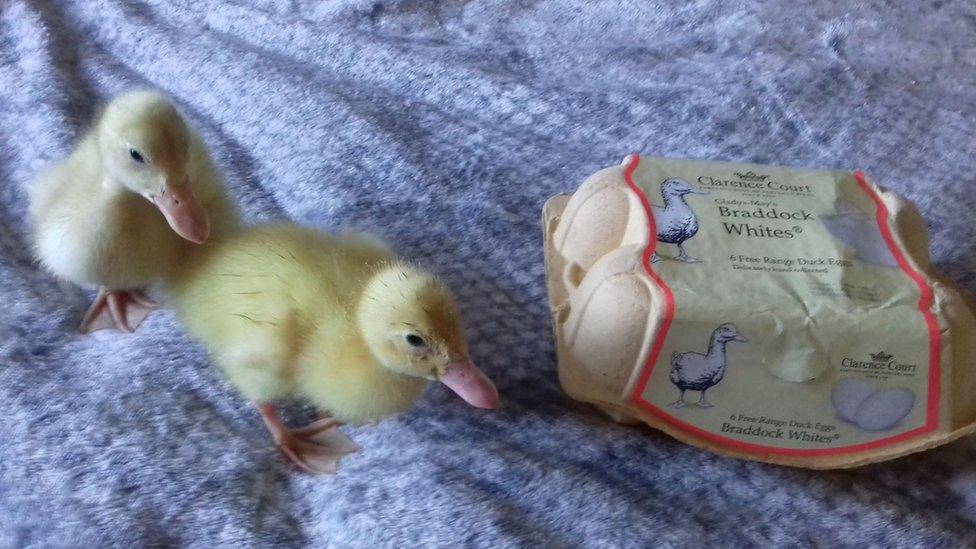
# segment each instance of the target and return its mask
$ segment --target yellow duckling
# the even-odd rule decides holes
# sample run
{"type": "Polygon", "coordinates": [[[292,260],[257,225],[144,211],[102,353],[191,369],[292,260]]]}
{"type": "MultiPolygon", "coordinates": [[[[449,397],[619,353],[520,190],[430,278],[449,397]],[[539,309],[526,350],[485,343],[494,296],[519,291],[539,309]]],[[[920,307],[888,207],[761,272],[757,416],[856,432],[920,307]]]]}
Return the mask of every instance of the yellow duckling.
{"type": "Polygon", "coordinates": [[[233,385],[257,406],[279,449],[302,469],[314,473],[334,473],[342,456],[359,448],[336,428],[340,422],[367,423],[404,410],[422,393],[428,380],[439,379],[474,407],[496,408],[500,401],[492,382],[472,364],[452,295],[431,275],[401,263],[382,245],[348,237],[338,237],[290,224],[258,226],[210,243],[193,262],[176,274],[168,285],[168,295],[191,335],[203,342],[233,385]],[[279,419],[273,401],[290,396],[302,398],[330,416],[303,429],[287,429],[279,419]]]}
{"type": "Polygon", "coordinates": [[[82,332],[114,327],[123,331],[133,331],[156,305],[141,291],[164,278],[191,245],[205,242],[212,230],[217,233],[238,224],[235,204],[226,196],[221,180],[201,139],[188,128],[174,106],[163,95],[148,90],[125,93],[108,104],[95,124],[68,158],[41,172],[29,191],[30,211],[34,221],[34,242],[37,258],[52,273],[75,284],[99,286],[100,292],[81,323],[82,332]]]}

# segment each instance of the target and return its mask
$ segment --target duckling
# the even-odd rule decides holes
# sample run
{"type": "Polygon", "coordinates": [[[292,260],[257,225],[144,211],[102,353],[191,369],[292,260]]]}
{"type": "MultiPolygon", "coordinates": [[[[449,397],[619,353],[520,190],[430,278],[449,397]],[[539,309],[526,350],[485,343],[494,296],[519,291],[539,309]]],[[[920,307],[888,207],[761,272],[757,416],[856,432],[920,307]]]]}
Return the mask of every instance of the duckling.
{"type": "Polygon", "coordinates": [[[687,404],[684,400],[684,393],[688,390],[700,391],[700,400],[696,403],[700,407],[707,408],[713,406],[705,400],[705,392],[723,379],[726,369],[726,345],[730,342],[748,342],[747,338],[740,334],[736,327],[730,323],[725,323],[715,329],[710,339],[706,355],[694,352],[673,353],[670,362],[670,380],[680,391],[679,399],[671,405],[677,408],[683,407],[687,404]]]}
{"type": "MultiPolygon", "coordinates": [[[[692,186],[684,180],[672,178],[664,181],[661,186],[661,192],[664,202],[664,207],[652,205],[652,211],[656,225],[658,241],[677,245],[680,254],[674,260],[695,263],[700,260],[687,255],[682,244],[698,232],[699,226],[698,220],[694,212],[685,201],[685,196],[689,194],[704,195],[709,194],[692,186]]],[[[655,252],[652,257],[652,262],[660,261],[660,257],[655,252]]]]}
{"type": "Polygon", "coordinates": [[[354,237],[339,237],[291,224],[273,224],[247,228],[223,240],[215,240],[167,283],[167,294],[191,336],[202,342],[232,384],[255,405],[280,452],[308,473],[335,473],[341,458],[359,448],[337,428],[339,424],[372,422],[407,409],[431,380],[439,380],[476,408],[497,408],[500,396],[491,381],[471,362],[454,300],[448,290],[431,275],[397,260],[386,246],[354,237]],[[288,429],[279,419],[274,402],[289,396],[309,402],[327,416],[303,429],[288,429]]]}
{"type": "Polygon", "coordinates": [[[110,102],[70,155],[39,174],[29,190],[30,211],[34,222],[34,249],[39,262],[54,275],[78,285],[99,287],[98,295],[81,322],[81,332],[110,328],[132,332],[156,305],[143,292],[154,283],[161,281],[192,245],[203,243],[212,232],[218,233],[237,224],[237,209],[226,195],[221,180],[201,139],[188,127],[172,103],[160,93],[140,90],[123,94],[110,102]]]}

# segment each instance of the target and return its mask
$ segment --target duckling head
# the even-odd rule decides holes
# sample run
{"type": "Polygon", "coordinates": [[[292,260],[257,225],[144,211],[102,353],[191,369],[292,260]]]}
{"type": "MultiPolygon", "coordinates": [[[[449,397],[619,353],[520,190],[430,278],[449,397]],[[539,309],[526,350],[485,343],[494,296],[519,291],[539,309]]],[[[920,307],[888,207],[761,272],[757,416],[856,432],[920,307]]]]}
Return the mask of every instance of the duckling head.
{"type": "Polygon", "coordinates": [[[456,305],[450,292],[430,274],[406,265],[395,264],[381,270],[370,280],[362,297],[357,312],[357,321],[364,339],[377,360],[385,367],[400,374],[441,381],[472,406],[489,409],[499,406],[500,398],[494,385],[471,361],[456,305]]]}
{"type": "Polygon", "coordinates": [[[151,201],[161,212],[172,229],[184,239],[197,243],[203,243],[209,235],[210,228],[208,218],[195,199],[188,173],[190,134],[182,118],[169,100],[161,94],[150,91],[136,91],[121,95],[107,105],[97,125],[97,135],[100,159],[105,175],[106,184],[119,184],[151,201]]]}
{"type": "Polygon", "coordinates": [[[730,323],[720,325],[715,331],[715,335],[714,336],[716,340],[723,343],[732,341],[743,342],[748,342],[748,339],[741,334],[734,325],[730,323]]]}
{"type": "Polygon", "coordinates": [[[696,188],[692,186],[687,182],[681,179],[672,178],[664,181],[661,186],[661,193],[665,198],[674,197],[682,197],[689,194],[708,195],[709,193],[696,188]]]}

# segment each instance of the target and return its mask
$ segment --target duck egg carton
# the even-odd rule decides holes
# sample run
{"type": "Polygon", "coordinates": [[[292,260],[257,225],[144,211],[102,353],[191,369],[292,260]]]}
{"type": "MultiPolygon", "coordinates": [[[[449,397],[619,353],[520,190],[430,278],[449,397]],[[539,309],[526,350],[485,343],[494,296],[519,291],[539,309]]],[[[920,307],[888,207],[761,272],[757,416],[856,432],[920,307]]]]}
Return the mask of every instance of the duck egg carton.
{"type": "Polygon", "coordinates": [[[547,280],[561,385],[571,397],[595,405],[620,423],[645,423],[687,443],[725,455],[792,466],[821,469],[850,467],[900,456],[942,444],[974,430],[976,383],[972,357],[976,355],[976,323],[973,300],[940,276],[930,265],[924,221],[911,204],[857,172],[796,169],[773,166],[653,158],[630,155],[622,163],[591,175],[574,194],[551,197],[543,212],[547,280]]]}

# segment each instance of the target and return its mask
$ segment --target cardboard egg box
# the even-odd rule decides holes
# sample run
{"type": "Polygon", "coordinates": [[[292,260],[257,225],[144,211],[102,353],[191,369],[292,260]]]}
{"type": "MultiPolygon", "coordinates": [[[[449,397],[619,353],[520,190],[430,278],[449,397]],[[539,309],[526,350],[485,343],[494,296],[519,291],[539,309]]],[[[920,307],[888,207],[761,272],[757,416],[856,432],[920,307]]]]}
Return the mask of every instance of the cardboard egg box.
{"type": "Polygon", "coordinates": [[[621,423],[645,423],[682,441],[720,454],[785,465],[821,469],[848,467],[889,459],[938,445],[973,431],[976,418],[976,323],[972,299],[941,278],[930,265],[924,223],[914,206],[858,173],[630,156],[620,164],[592,174],[573,195],[557,195],[546,203],[543,215],[547,280],[561,385],[572,398],[593,404],[621,423]]]}

